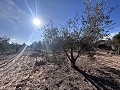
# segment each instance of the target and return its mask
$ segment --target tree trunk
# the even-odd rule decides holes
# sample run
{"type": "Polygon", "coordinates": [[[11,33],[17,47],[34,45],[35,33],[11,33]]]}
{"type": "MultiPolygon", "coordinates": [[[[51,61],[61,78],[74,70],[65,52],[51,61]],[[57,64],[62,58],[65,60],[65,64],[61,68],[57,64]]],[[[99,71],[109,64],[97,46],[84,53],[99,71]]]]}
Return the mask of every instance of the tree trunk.
{"type": "Polygon", "coordinates": [[[71,46],[71,61],[70,59],[71,63],[71,67],[74,68],[78,67],[75,65],[75,63],[76,61],[73,55],[73,48],[71,46]]]}
{"type": "Polygon", "coordinates": [[[75,61],[73,59],[71,62],[71,67],[73,68],[77,68],[76,64],[75,66],[75,61]]]}
{"type": "Polygon", "coordinates": [[[79,56],[79,52],[78,55],[77,54],[76,58],[74,58],[73,51],[72,47],[71,49],[70,56],[68,54],[66,50],[64,50],[64,51],[66,55],[70,61],[71,63],[71,67],[75,69],[76,68],[78,67],[75,65],[75,63],[76,61],[79,56]]]}

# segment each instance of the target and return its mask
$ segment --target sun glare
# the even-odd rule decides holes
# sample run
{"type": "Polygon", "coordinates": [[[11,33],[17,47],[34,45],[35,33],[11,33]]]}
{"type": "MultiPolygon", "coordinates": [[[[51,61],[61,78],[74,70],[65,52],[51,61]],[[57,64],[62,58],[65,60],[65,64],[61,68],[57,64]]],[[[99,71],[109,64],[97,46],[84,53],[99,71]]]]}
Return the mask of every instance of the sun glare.
{"type": "Polygon", "coordinates": [[[38,18],[34,18],[33,20],[33,24],[37,26],[40,26],[41,22],[38,18]]]}

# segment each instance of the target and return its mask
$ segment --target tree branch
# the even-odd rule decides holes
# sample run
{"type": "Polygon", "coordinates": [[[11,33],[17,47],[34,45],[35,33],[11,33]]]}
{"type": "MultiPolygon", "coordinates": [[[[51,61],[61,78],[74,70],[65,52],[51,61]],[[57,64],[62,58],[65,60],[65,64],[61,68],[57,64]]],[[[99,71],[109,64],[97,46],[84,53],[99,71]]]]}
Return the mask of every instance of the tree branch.
{"type": "Polygon", "coordinates": [[[78,52],[78,54],[75,58],[75,62],[77,60],[79,56],[81,51],[83,50],[81,48],[78,52]]]}
{"type": "Polygon", "coordinates": [[[71,48],[71,60],[74,60],[73,52],[73,48],[71,48]]]}
{"type": "Polygon", "coordinates": [[[69,60],[71,61],[71,59],[66,50],[64,50],[65,53],[69,60]]]}

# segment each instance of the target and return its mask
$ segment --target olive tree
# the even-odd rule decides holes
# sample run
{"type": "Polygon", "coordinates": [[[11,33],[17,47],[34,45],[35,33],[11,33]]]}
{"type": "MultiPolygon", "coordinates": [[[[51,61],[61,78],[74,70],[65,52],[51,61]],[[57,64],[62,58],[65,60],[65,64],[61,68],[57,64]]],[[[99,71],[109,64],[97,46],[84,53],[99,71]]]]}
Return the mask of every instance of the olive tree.
{"type": "Polygon", "coordinates": [[[0,53],[3,54],[4,54],[8,51],[9,47],[9,41],[10,39],[9,38],[4,36],[5,37],[0,37],[0,53]]]}
{"type": "Polygon", "coordinates": [[[96,47],[95,46],[96,42],[101,39],[108,35],[106,29],[109,29],[111,24],[112,24],[112,20],[110,18],[110,14],[113,9],[114,11],[114,8],[109,8],[106,6],[106,2],[104,1],[95,0],[91,0],[91,1],[88,0],[84,2],[85,10],[84,9],[83,14],[80,19],[78,12],[74,18],[68,20],[65,24],[58,28],[53,22],[49,22],[51,23],[43,28],[44,32],[44,41],[46,42],[46,46],[49,51],[53,53],[53,55],[58,55],[62,54],[63,56],[67,56],[71,63],[71,67],[76,68],[76,67],[75,63],[79,56],[83,53],[88,54],[91,56],[95,50],[96,47]]]}

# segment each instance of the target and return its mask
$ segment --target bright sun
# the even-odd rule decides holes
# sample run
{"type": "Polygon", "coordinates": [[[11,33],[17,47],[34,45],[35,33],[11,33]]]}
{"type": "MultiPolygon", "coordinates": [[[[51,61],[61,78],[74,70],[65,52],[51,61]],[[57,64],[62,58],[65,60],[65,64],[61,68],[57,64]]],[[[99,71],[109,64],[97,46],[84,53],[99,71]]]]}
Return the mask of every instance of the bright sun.
{"type": "Polygon", "coordinates": [[[41,23],[39,19],[38,18],[34,18],[33,20],[33,24],[37,26],[40,26],[41,23]]]}

